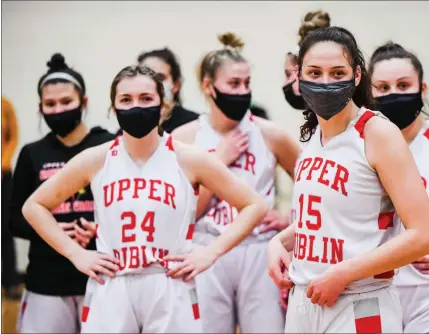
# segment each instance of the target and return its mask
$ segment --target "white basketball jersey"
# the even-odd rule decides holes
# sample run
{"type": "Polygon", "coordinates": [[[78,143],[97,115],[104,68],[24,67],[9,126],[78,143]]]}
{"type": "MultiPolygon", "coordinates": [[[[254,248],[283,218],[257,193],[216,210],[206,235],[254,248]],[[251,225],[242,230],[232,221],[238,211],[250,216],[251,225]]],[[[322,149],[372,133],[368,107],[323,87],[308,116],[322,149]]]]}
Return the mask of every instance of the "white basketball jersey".
{"type": "Polygon", "coordinates": [[[117,257],[120,261],[120,270],[116,275],[135,274],[150,272],[162,272],[172,266],[162,259],[168,254],[176,255],[185,253],[190,250],[195,217],[197,197],[191,184],[183,172],[177,161],[171,137],[164,136],[160,140],[158,147],[150,158],[143,166],[139,165],[132,160],[124,146],[123,137],[117,137],[107,153],[104,166],[92,181],[91,186],[94,195],[95,207],[95,219],[98,226],[96,240],[97,250],[117,257]]]}
{"type": "MultiPolygon", "coordinates": [[[[394,211],[393,206],[378,177],[376,172],[368,163],[365,152],[364,131],[365,123],[377,113],[362,108],[344,132],[331,139],[328,143],[322,146],[320,126],[316,131],[301,153],[296,169],[292,201],[292,220],[295,225],[295,242],[292,262],[290,266],[290,277],[295,284],[307,286],[313,279],[320,277],[331,265],[353,258],[371,251],[387,241],[399,232],[399,228],[394,227],[393,220],[394,211]]],[[[345,293],[365,292],[389,285],[395,272],[392,271],[351,283],[346,289],[345,293]]]]}
{"type": "MultiPolygon", "coordinates": [[[[233,173],[245,181],[263,197],[271,208],[274,206],[275,194],[275,176],[276,160],[274,156],[267,146],[264,139],[260,128],[255,124],[253,116],[249,110],[236,128],[248,134],[248,150],[241,155],[229,168],[233,173]]],[[[211,241],[213,236],[217,236],[224,232],[237,216],[238,212],[236,208],[231,206],[225,201],[217,197],[213,197],[209,206],[204,215],[197,221],[196,230],[195,241],[201,244],[205,244],[211,241]]],[[[222,137],[222,135],[215,131],[211,126],[209,122],[208,115],[203,115],[199,117],[200,127],[196,135],[194,144],[211,152],[215,150],[222,137]]],[[[248,237],[245,242],[252,242],[270,239],[277,232],[271,231],[261,234],[259,232],[260,227],[258,225],[254,230],[252,236],[248,237]]]]}
{"type": "MultiPolygon", "coordinates": [[[[411,142],[409,146],[422,178],[426,190],[429,195],[429,121],[426,120],[423,129],[418,134],[415,139],[411,142]]],[[[429,285],[429,275],[425,275],[421,273],[410,264],[399,269],[399,273],[395,276],[394,283],[399,286],[429,285]]],[[[398,216],[396,214],[394,218],[401,225],[401,229],[405,230],[398,216]]]]}

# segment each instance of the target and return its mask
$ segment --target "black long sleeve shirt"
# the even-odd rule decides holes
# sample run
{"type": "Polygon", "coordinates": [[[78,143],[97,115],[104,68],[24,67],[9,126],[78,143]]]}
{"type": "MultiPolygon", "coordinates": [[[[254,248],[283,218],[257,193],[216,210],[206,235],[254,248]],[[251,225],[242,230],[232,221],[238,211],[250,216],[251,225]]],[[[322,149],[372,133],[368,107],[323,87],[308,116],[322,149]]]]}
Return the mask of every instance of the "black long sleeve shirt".
{"type": "MultiPolygon", "coordinates": [[[[22,207],[27,199],[42,183],[59,170],[73,157],[87,148],[99,145],[114,139],[114,135],[99,127],[94,127],[90,132],[79,144],[69,147],[62,144],[54,134],[50,133],[40,140],[26,145],[21,149],[13,177],[13,186],[10,210],[11,216],[11,228],[13,235],[30,241],[29,258],[26,280],[26,289],[39,294],[59,296],[84,295],[88,277],[77,270],[69,260],[58,253],[39,237],[22,215],[22,207]]],[[[82,217],[89,221],[94,221],[94,206],[92,193],[89,185],[69,198],[52,212],[57,222],[71,223],[82,217]]],[[[87,248],[95,250],[95,242],[93,239],[87,248]]]]}

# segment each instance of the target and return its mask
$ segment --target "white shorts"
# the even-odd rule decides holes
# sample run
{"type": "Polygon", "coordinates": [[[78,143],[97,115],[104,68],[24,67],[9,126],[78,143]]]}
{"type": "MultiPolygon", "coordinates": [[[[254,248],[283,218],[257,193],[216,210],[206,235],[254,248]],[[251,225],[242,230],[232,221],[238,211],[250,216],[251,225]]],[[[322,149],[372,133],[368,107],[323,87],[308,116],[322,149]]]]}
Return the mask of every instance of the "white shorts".
{"type": "Polygon", "coordinates": [[[18,318],[17,331],[23,333],[80,333],[80,317],[84,296],[67,296],[67,297],[43,295],[31,292],[25,290],[23,294],[18,318]]]}
{"type": "Polygon", "coordinates": [[[420,285],[418,286],[397,286],[402,307],[403,317],[403,333],[429,333],[429,285],[420,285]]]}
{"type": "Polygon", "coordinates": [[[197,289],[199,294],[201,309],[201,316],[204,332],[209,333],[235,333],[237,324],[242,333],[284,333],[285,313],[281,307],[280,300],[280,291],[269,276],[267,266],[267,242],[240,245],[236,247],[222,257],[210,268],[196,277],[197,289]]]}
{"type": "Polygon", "coordinates": [[[82,314],[82,333],[164,333],[168,332],[183,333],[201,333],[202,329],[199,317],[199,310],[195,286],[193,282],[187,283],[180,279],[168,278],[165,273],[146,275],[126,275],[113,278],[104,278],[106,284],[102,285],[91,279],[88,282],[82,314]]]}
{"type": "Polygon", "coordinates": [[[402,333],[402,314],[398,292],[394,286],[390,286],[377,290],[365,293],[351,294],[345,294],[340,296],[333,307],[329,307],[312,304],[310,299],[307,296],[307,287],[296,286],[290,290],[286,320],[285,333],[354,333],[358,334],[363,333],[402,333]]]}

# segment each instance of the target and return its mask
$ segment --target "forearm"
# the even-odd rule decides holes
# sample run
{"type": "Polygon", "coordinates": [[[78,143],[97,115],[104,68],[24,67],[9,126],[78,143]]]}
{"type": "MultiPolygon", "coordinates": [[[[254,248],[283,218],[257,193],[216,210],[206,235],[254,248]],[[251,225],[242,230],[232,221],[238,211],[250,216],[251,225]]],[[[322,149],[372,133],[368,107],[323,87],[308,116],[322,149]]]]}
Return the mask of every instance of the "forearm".
{"type": "Polygon", "coordinates": [[[196,219],[199,219],[206,211],[213,197],[213,192],[212,192],[206,188],[201,185],[200,185],[199,189],[199,193],[197,206],[196,219]]]}
{"type": "Polygon", "coordinates": [[[406,265],[420,258],[429,253],[429,242],[427,234],[417,230],[409,229],[368,253],[349,260],[337,264],[342,267],[344,273],[347,275],[350,282],[381,274],[406,265]]]}
{"type": "Polygon", "coordinates": [[[275,238],[276,238],[281,242],[285,249],[289,252],[293,251],[293,249],[295,241],[295,228],[294,224],[290,224],[287,228],[283,230],[274,237],[275,238]]]}
{"type": "Polygon", "coordinates": [[[253,204],[246,207],[242,210],[233,222],[224,233],[217,237],[215,241],[208,246],[210,248],[214,251],[218,258],[230,251],[233,248],[241,243],[245,238],[251,234],[253,230],[265,216],[268,212],[268,208],[264,202],[259,204],[253,204]]]}
{"type": "Polygon", "coordinates": [[[81,247],[74,241],[62,230],[49,210],[37,203],[30,200],[25,203],[22,210],[24,217],[44,241],[59,253],[68,259],[81,247]]]}

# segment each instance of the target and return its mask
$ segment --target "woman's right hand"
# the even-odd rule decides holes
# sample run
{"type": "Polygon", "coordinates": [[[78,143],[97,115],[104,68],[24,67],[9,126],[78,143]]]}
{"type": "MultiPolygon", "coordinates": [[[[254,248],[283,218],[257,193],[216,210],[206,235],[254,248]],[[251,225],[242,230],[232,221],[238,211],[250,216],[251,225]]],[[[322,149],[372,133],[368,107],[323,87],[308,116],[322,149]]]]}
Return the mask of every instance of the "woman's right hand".
{"type": "Polygon", "coordinates": [[[283,246],[278,238],[274,237],[269,243],[268,248],[268,267],[269,275],[280,289],[290,289],[293,285],[292,281],[288,277],[288,269],[291,261],[289,254],[283,246]]]}
{"type": "Polygon", "coordinates": [[[75,253],[70,256],[70,260],[78,270],[87,275],[96,281],[100,284],[104,284],[104,280],[99,276],[100,274],[108,276],[112,278],[115,277],[115,273],[119,270],[119,260],[116,258],[107,254],[100,253],[96,251],[79,248],[75,253]]]}
{"type": "Polygon", "coordinates": [[[216,154],[221,161],[227,166],[228,166],[235,162],[239,157],[242,154],[247,150],[248,146],[248,137],[246,133],[244,133],[237,129],[233,130],[221,139],[216,149],[216,154]]]}

